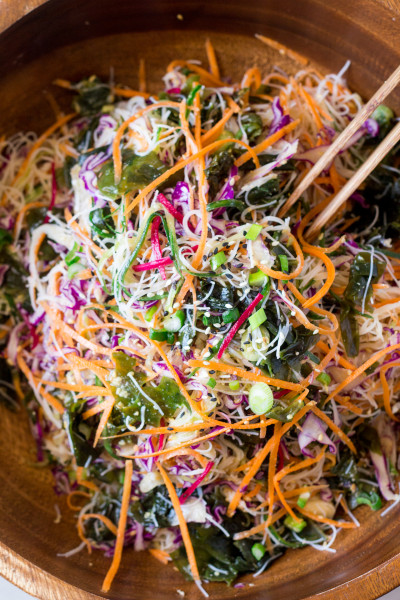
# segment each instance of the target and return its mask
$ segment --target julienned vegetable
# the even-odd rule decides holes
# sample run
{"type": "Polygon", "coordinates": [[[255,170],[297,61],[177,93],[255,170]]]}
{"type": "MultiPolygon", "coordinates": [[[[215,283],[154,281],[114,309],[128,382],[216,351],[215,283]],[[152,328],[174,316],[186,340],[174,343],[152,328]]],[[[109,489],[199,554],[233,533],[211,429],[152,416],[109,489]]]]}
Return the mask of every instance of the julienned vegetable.
{"type": "Polygon", "coordinates": [[[400,372],[400,328],[398,155],[389,156],[352,198],[352,205],[311,244],[303,238],[308,223],[363,162],[394,122],[392,110],[380,106],[350,144],[283,218],[280,213],[288,196],[322,149],[326,149],[354,116],[358,105],[342,76],[319,74],[313,67],[288,78],[283,71],[262,75],[255,66],[239,82],[221,80],[212,44],[207,43],[210,71],[183,59],[170,64],[164,78],[165,88],[157,97],[103,82],[95,76],[78,83],[58,82],[73,93],[76,115],[63,116],[38,139],[22,134],[0,141],[0,244],[1,376],[8,400],[11,385],[26,404],[40,462],[51,464],[56,492],[79,495],[77,551],[88,548],[103,551],[112,561],[102,587],[107,595],[126,546],[149,551],[164,563],[171,561],[204,592],[203,582],[224,581],[230,585],[241,573],[260,573],[285,550],[310,545],[319,550],[340,546],[340,529],[357,527],[351,511],[363,504],[376,512],[385,502],[398,501],[397,467],[400,372]]]}

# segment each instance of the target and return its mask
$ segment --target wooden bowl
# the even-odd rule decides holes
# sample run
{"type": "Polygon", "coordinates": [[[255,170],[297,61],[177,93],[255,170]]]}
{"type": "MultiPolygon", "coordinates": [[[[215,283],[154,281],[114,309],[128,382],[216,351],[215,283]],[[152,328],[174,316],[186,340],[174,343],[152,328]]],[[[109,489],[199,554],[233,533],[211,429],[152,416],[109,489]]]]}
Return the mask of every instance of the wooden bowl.
{"type": "MultiPolygon", "coordinates": [[[[269,50],[253,38],[253,33],[260,33],[276,39],[316,61],[323,69],[337,70],[350,58],[349,84],[367,98],[400,62],[400,15],[396,10],[396,0],[369,0],[354,2],[347,0],[220,0],[53,0],[44,3],[40,0],[2,0],[0,12],[0,76],[2,80],[0,99],[1,133],[9,134],[22,129],[41,131],[53,121],[53,114],[43,90],[51,90],[66,107],[69,101],[60,90],[52,90],[51,81],[58,76],[75,80],[94,73],[106,78],[113,67],[116,81],[136,86],[138,57],[145,57],[152,89],[157,90],[166,65],[174,58],[205,59],[204,42],[207,34],[212,39],[225,74],[238,75],[255,63],[266,69],[279,62],[292,71],[297,65],[269,50]]],[[[99,552],[89,555],[84,551],[67,559],[56,555],[76,547],[78,542],[73,515],[66,507],[64,499],[53,494],[51,473],[35,464],[35,453],[25,413],[11,414],[1,408],[0,465],[0,573],[26,591],[44,600],[86,600],[106,597],[99,592],[109,561],[99,552]],[[55,503],[62,509],[62,521],[56,524],[55,503]]],[[[323,553],[308,549],[289,552],[261,576],[243,578],[253,586],[234,590],[222,584],[208,585],[207,589],[214,600],[228,598],[268,600],[319,598],[326,600],[372,600],[400,584],[400,505],[384,517],[365,509],[356,511],[363,526],[358,530],[340,533],[336,542],[337,554],[323,553]]],[[[183,589],[188,600],[200,600],[200,592],[171,567],[161,565],[147,553],[126,551],[117,577],[107,598],[117,600],[151,600],[157,596],[168,599],[178,598],[177,589],[183,589]]],[[[400,109],[400,90],[391,97],[392,108],[400,109]]]]}

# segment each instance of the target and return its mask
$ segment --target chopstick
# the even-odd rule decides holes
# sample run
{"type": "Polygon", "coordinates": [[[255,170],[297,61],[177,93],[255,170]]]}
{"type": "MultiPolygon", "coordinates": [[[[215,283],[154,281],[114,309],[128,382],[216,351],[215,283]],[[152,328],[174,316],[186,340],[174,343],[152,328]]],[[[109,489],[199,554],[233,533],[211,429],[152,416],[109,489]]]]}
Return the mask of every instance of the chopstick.
{"type": "Polygon", "coordinates": [[[340,150],[345,146],[352,136],[362,125],[366,120],[400,82],[400,64],[356,116],[342,132],[310,170],[294,191],[280,210],[278,216],[283,217],[286,213],[320,174],[333,160],[340,150]]]}
{"type": "Polygon", "coordinates": [[[305,233],[305,237],[312,238],[323,226],[337,212],[340,207],[352,194],[383,159],[400,139],[400,120],[368,158],[338,193],[332,201],[318,216],[312,225],[305,233]]]}

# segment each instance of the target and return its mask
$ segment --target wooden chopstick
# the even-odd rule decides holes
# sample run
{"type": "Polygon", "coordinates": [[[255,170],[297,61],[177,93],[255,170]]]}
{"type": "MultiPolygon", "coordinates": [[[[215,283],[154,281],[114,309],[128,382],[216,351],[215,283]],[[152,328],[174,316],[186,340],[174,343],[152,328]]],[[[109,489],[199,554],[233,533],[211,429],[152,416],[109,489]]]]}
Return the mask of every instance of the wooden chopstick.
{"type": "Polygon", "coordinates": [[[368,102],[331,145],[311,169],[291,195],[278,213],[278,217],[283,217],[289,209],[293,205],[320,174],[333,160],[340,150],[345,146],[352,136],[362,125],[366,120],[400,82],[400,64],[368,102]]]}
{"type": "Polygon", "coordinates": [[[335,213],[340,207],[353,193],[395,145],[400,139],[400,120],[363,164],[347,182],[325,209],[321,212],[317,218],[304,235],[308,238],[312,238],[335,213]]]}

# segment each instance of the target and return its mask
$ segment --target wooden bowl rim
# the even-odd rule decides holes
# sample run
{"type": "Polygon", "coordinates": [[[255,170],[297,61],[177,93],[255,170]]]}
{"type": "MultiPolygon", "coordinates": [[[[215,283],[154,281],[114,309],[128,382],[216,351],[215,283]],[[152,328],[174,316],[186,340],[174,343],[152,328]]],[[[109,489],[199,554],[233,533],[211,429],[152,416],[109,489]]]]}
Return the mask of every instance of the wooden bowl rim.
{"type": "MultiPolygon", "coordinates": [[[[78,588],[47,572],[19,554],[0,541],[0,576],[23,591],[42,600],[72,600],[103,600],[107,596],[94,594],[78,588]]],[[[316,595],[304,597],[303,600],[324,600],[351,599],[355,596],[364,600],[374,600],[384,594],[389,592],[400,585],[400,548],[398,554],[357,577],[316,595]]],[[[55,0],[27,0],[23,3],[17,0],[2,0],[3,7],[0,16],[0,34],[47,3],[55,0]]],[[[380,0],[383,5],[381,9],[389,11],[398,18],[400,13],[393,10],[392,6],[380,0]]]]}
{"type": "MultiPolygon", "coordinates": [[[[78,588],[68,583],[38,567],[9,548],[0,541],[0,575],[23,591],[42,600],[65,600],[66,596],[70,600],[104,600],[105,596],[96,595],[78,588]]],[[[374,600],[400,586],[400,553],[360,576],[340,585],[315,595],[304,597],[303,600],[317,600],[336,600],[341,597],[351,600],[357,587],[357,595],[365,600],[374,600]]]]}

